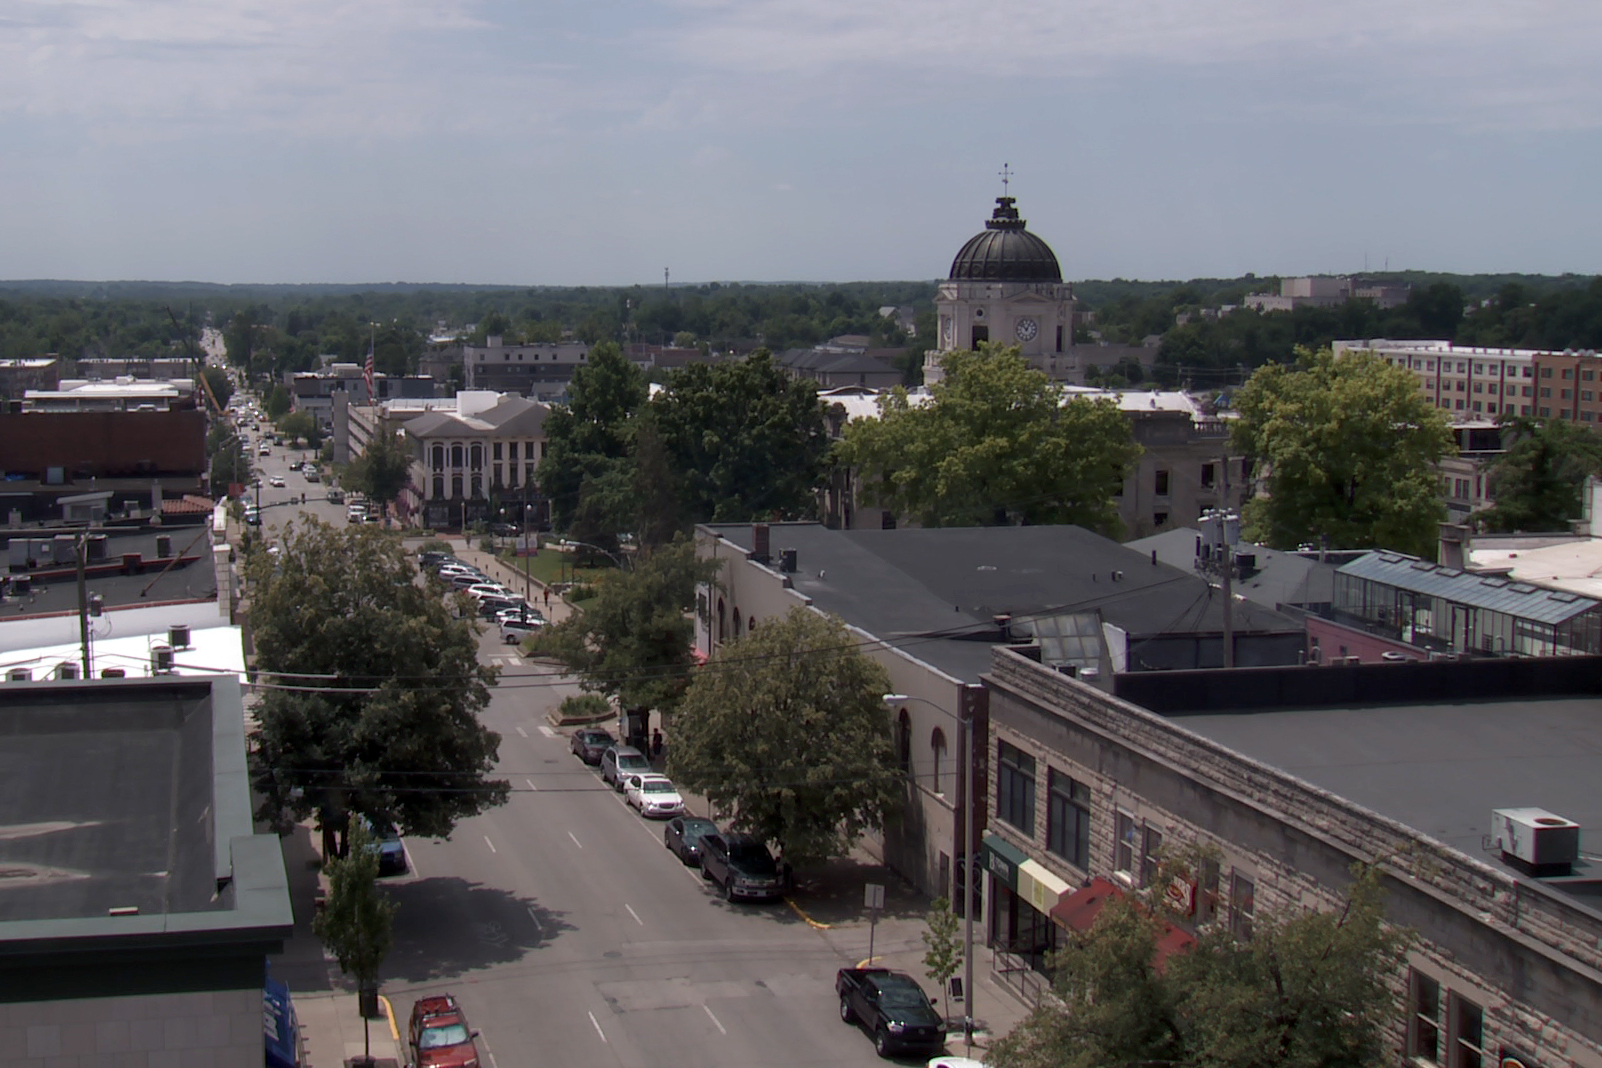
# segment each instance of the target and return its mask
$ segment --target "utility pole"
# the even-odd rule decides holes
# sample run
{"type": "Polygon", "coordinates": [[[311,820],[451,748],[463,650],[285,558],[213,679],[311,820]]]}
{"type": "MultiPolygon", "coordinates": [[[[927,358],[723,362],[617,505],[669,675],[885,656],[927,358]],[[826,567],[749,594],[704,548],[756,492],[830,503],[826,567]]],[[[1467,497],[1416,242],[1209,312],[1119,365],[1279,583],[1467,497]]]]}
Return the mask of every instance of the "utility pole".
{"type": "Polygon", "coordinates": [[[1223,666],[1227,669],[1234,668],[1234,655],[1232,577],[1234,556],[1234,546],[1229,537],[1230,500],[1229,495],[1229,458],[1227,447],[1221,460],[1221,489],[1224,506],[1220,519],[1222,526],[1224,561],[1222,582],[1223,600],[1223,666]]]}
{"type": "Polygon", "coordinates": [[[92,677],[89,625],[89,608],[86,581],[86,548],[87,534],[80,534],[76,543],[77,583],[82,672],[82,677],[86,680],[92,677]]]}

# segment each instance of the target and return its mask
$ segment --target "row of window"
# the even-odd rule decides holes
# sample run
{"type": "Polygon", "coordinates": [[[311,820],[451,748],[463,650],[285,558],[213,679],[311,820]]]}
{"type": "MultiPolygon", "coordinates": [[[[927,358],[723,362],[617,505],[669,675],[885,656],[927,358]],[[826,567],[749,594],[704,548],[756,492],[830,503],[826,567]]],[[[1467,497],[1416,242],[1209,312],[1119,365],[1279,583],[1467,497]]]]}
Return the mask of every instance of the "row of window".
{"type": "MultiPolygon", "coordinates": [[[[1533,378],[1533,365],[1521,362],[1474,362],[1472,373],[1476,375],[1490,374],[1499,376],[1533,378]]],[[[1422,370],[1432,372],[1436,370],[1436,360],[1401,356],[1388,359],[1394,365],[1416,371],[1422,370]]],[[[1443,373],[1468,373],[1469,361],[1460,360],[1456,361],[1442,359],[1439,370],[1443,373]]],[[[1550,377],[1550,368],[1543,368],[1543,377],[1550,377]]]]}
{"type": "Polygon", "coordinates": [[[1441,987],[1437,980],[1416,970],[1410,970],[1407,1054],[1418,1063],[1455,1068],[1483,1068],[1486,1056],[1483,1009],[1450,989],[1443,1003],[1441,987]]]}
{"type": "MultiPolygon", "coordinates": [[[[455,444],[448,447],[443,444],[434,444],[430,450],[430,468],[435,471],[443,471],[448,467],[459,468],[466,466],[474,470],[481,470],[484,465],[484,446],[480,442],[469,445],[455,444]]],[[[503,445],[506,460],[516,461],[520,458],[529,461],[536,461],[544,456],[545,442],[523,441],[514,441],[504,442],[498,441],[491,443],[491,457],[496,461],[503,460],[503,445]]]]}

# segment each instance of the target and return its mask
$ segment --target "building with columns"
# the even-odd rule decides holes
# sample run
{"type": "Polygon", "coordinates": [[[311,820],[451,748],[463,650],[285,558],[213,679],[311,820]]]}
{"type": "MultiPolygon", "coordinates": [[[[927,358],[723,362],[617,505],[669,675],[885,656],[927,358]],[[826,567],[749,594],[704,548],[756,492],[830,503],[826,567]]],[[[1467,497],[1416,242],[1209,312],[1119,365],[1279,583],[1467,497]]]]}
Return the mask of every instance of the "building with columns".
{"type": "Polygon", "coordinates": [[[1072,342],[1074,301],[1072,287],[1064,282],[1056,256],[1045,241],[1029,231],[1010,196],[1001,196],[983,231],[968,240],[956,254],[947,280],[941,283],[936,294],[937,347],[925,355],[924,378],[929,384],[941,378],[940,359],[950,351],[978,349],[981,344],[1017,345],[1030,364],[1056,381],[1082,382],[1084,373],[1072,342]]]}
{"type": "Polygon", "coordinates": [[[454,529],[477,522],[499,520],[503,511],[507,522],[543,523],[543,501],[535,484],[535,470],[545,451],[544,421],[550,407],[539,401],[485,391],[464,391],[458,394],[455,410],[435,410],[406,421],[402,426],[414,448],[411,482],[403,493],[402,514],[426,527],[454,529]]]}

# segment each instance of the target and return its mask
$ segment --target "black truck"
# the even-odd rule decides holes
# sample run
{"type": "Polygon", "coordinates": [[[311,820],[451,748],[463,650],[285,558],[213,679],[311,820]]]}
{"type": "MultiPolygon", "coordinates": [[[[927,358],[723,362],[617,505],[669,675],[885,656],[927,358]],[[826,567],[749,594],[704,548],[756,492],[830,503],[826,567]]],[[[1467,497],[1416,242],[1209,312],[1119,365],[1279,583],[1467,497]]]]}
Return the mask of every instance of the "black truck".
{"type": "Polygon", "coordinates": [[[702,875],[719,886],[728,901],[745,898],[771,900],[784,896],[784,882],[776,862],[763,843],[750,835],[738,833],[704,834],[699,841],[702,875]]]}
{"type": "Polygon", "coordinates": [[[840,1014],[843,1022],[859,1024],[872,1035],[877,1053],[882,1057],[908,1052],[934,1053],[943,1051],[945,1043],[944,1022],[916,981],[907,974],[880,968],[845,968],[838,971],[836,985],[840,1000],[840,1014]]]}

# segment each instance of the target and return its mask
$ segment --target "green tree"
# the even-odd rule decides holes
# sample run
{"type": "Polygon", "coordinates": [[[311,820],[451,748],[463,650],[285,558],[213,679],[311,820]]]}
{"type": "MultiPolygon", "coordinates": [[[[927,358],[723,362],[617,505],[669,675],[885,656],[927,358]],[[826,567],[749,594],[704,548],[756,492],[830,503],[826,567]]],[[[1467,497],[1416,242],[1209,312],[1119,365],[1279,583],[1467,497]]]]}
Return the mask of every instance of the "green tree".
{"type": "Polygon", "coordinates": [[[659,431],[680,484],[684,514],[690,523],[741,521],[770,517],[799,518],[814,515],[829,448],[822,408],[814,383],[789,377],[763,349],[742,361],[690,364],[670,374],[666,389],[652,403],[659,431]]]}
{"type": "Polygon", "coordinates": [[[1328,349],[1316,352],[1300,349],[1296,368],[1268,364],[1255,372],[1236,399],[1240,417],[1231,429],[1232,444],[1252,459],[1256,477],[1266,483],[1266,494],[1248,501],[1243,511],[1244,532],[1251,538],[1282,550],[1325,539],[1332,548],[1380,547],[1432,557],[1438,538],[1437,525],[1445,516],[1434,465],[1456,450],[1446,415],[1423,398],[1412,373],[1368,352],[1351,351],[1336,359],[1328,349]]]}
{"type": "Polygon", "coordinates": [[[545,420],[546,450],[538,469],[538,482],[550,501],[553,526],[566,531],[578,510],[581,489],[586,479],[598,479],[630,455],[631,420],[647,398],[647,385],[639,368],[625,357],[614,343],[598,344],[590,351],[586,363],[575,370],[569,390],[570,404],[553,408],[545,420]]]}
{"type": "Polygon", "coordinates": [[[953,352],[943,359],[944,379],[930,387],[930,403],[915,406],[901,389],[880,398],[881,417],[848,423],[835,452],[836,463],[859,470],[864,501],[916,518],[922,526],[1074,523],[1113,537],[1121,531],[1114,497],[1141,451],[1133,441],[1129,421],[1111,400],[1067,399],[1044,374],[1028,367],[1015,348],[990,348],[980,352],[953,352]]]}
{"type": "Polygon", "coordinates": [[[286,389],[280,383],[275,383],[267,395],[263,403],[263,411],[269,420],[277,420],[289,414],[292,406],[292,401],[286,389]]]}
{"type": "Polygon", "coordinates": [[[310,519],[303,529],[287,528],[281,555],[257,554],[246,563],[258,670],[270,684],[260,706],[255,786],[263,798],[261,819],[317,817],[327,854],[343,852],[337,841],[352,811],[399,824],[404,832],[433,837],[447,836],[456,822],[506,801],[508,783],[490,778],[501,738],[478,721],[495,674],[477,661],[477,638],[470,622],[452,618],[437,589],[416,583],[416,569],[397,541],[370,527],[332,528],[310,519]]]}
{"type": "Polygon", "coordinates": [[[881,828],[903,799],[907,782],[896,763],[883,696],[889,685],[884,668],[860,651],[842,622],[798,606],[725,645],[713,662],[697,672],[674,720],[667,769],[678,783],[706,797],[715,811],[729,818],[731,828],[780,844],[785,860],[796,867],[844,854],[862,834],[881,828]]]}
{"type": "Polygon", "coordinates": [[[648,550],[668,544],[685,529],[679,500],[677,480],[666,447],[656,426],[654,411],[648,407],[638,416],[634,437],[634,467],[631,498],[637,517],[635,531],[640,546],[648,550]]]}
{"type": "Polygon", "coordinates": [[[1071,936],[1054,961],[1054,999],[1045,1000],[992,1050],[988,1062],[1004,1068],[1103,1068],[1108,1065],[1205,1066],[1212,1068],[1369,1068],[1383,1062],[1390,1027],[1399,1009],[1392,982],[1405,962],[1409,933],[1385,924],[1378,869],[1358,865],[1341,907],[1333,911],[1290,910],[1280,915],[1259,914],[1251,939],[1243,942],[1218,927],[1203,930],[1192,948],[1156,967],[1156,947],[1162,928],[1159,909],[1128,897],[1109,902],[1088,932],[1071,936]]]}
{"type": "MultiPolygon", "coordinates": [[[[359,822],[351,832],[351,847],[344,857],[330,857],[324,865],[330,882],[326,905],[313,919],[314,933],[334,955],[343,973],[352,976],[362,989],[375,989],[380,968],[392,945],[395,904],[377,888],[379,856],[373,836],[359,822]]],[[[364,1064],[372,1064],[367,1018],[364,1012],[364,1064]]]]}
{"type": "Polygon", "coordinates": [[[251,465],[242,442],[233,426],[228,421],[216,421],[208,432],[206,444],[211,489],[214,495],[220,495],[231,484],[246,484],[251,481],[252,473],[251,465]]]}
{"type": "Polygon", "coordinates": [[[533,654],[554,658],[579,678],[583,689],[611,696],[626,711],[653,709],[670,714],[677,707],[688,684],[692,667],[693,620],[689,613],[695,605],[696,588],[712,579],[717,565],[709,561],[697,561],[692,541],[682,538],[668,546],[640,557],[632,570],[612,572],[597,584],[597,594],[584,611],[538,631],[530,641],[533,654]]]}
{"type": "Polygon", "coordinates": [[[233,392],[233,383],[227,371],[222,368],[213,366],[208,366],[203,368],[201,372],[210,388],[211,394],[220,408],[226,409],[233,392]]]}
{"type": "Polygon", "coordinates": [[[308,447],[316,448],[320,440],[320,427],[315,416],[308,411],[294,411],[275,419],[275,428],[288,440],[303,440],[308,447]]]}
{"type": "MultiPolygon", "coordinates": [[[[942,896],[933,901],[926,916],[926,929],[920,934],[927,950],[922,960],[928,976],[943,998],[949,980],[962,968],[964,960],[963,944],[959,933],[960,921],[952,909],[949,900],[942,896]]],[[[969,996],[965,990],[964,997],[969,996]]]]}
{"type": "Polygon", "coordinates": [[[379,433],[371,438],[363,452],[348,465],[344,477],[347,488],[360,492],[370,500],[382,506],[396,499],[407,483],[412,457],[405,447],[404,435],[379,433]]]}
{"type": "Polygon", "coordinates": [[[1512,417],[1502,422],[1506,449],[1487,466],[1488,489],[1496,505],[1472,517],[1487,529],[1500,532],[1525,531],[1568,531],[1571,522],[1581,516],[1581,489],[1587,476],[1602,473],[1602,437],[1565,419],[1538,421],[1525,417],[1512,417]]]}

